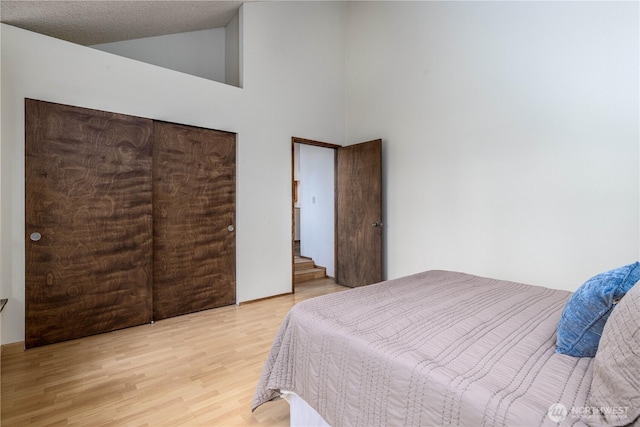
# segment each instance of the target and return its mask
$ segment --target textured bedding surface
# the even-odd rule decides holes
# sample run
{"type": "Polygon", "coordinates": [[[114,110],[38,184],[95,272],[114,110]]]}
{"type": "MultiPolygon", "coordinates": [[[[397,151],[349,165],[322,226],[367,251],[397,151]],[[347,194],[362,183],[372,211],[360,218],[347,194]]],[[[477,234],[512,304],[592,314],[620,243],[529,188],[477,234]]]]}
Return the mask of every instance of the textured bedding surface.
{"type": "Polygon", "coordinates": [[[569,292],[445,271],[429,271],[423,273],[308,300],[294,306],[285,319],[276,337],[254,397],[253,408],[277,397],[280,389],[294,391],[307,402],[332,426],[427,426],[431,425],[500,426],[518,426],[559,425],[546,414],[552,404],[560,403],[570,411],[560,425],[600,424],[596,420],[582,419],[571,408],[585,408],[592,377],[592,358],[576,358],[555,353],[555,332],[561,312],[569,296],[569,292]]]}

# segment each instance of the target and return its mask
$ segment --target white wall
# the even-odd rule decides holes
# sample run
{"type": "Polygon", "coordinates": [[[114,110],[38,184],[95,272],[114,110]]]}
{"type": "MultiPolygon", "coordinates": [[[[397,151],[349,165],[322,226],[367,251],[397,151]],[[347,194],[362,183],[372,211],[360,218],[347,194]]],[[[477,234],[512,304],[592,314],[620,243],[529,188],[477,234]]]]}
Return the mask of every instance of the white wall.
{"type": "Polygon", "coordinates": [[[345,139],[351,143],[380,137],[384,139],[386,268],[389,279],[428,269],[447,269],[573,290],[594,273],[638,260],[639,254],[639,41],[638,2],[353,2],[348,5],[347,32],[347,130],[345,139]]]}
{"type": "MultiPolygon", "coordinates": [[[[295,143],[297,144],[293,144],[293,180],[299,182],[300,178],[300,144],[295,143]]],[[[299,188],[297,194],[298,198],[294,203],[294,240],[299,242],[300,238],[300,209],[299,188]]]]}
{"type": "Polygon", "coordinates": [[[91,46],[96,49],[159,66],[216,81],[225,83],[225,54],[226,47],[225,38],[226,28],[212,29],[122,41],[91,46]]]}
{"type": "MultiPolygon", "coordinates": [[[[3,218],[2,200],[4,199],[4,195],[2,183],[3,170],[2,151],[2,131],[3,127],[2,120],[0,120],[0,269],[2,268],[2,242],[4,241],[3,236],[3,218]]],[[[10,289],[10,285],[6,282],[0,270],[0,299],[7,298],[10,294],[7,289],[10,289]]],[[[0,53],[0,83],[2,80],[2,56],[0,53]]],[[[2,46],[2,28],[0,25],[0,50],[2,46]]],[[[0,102],[0,119],[2,116],[2,102],[0,102]]],[[[0,84],[0,99],[2,99],[2,84],[0,84]]],[[[2,345],[2,341],[0,338],[0,346],[2,345]]],[[[0,336],[2,335],[0,329],[0,336]]]]}
{"type": "Polygon", "coordinates": [[[293,179],[299,181],[300,179],[300,145],[299,143],[295,143],[294,145],[293,143],[293,157],[294,155],[293,164],[293,179]]]}
{"type": "Polygon", "coordinates": [[[291,292],[291,136],[296,135],[342,143],[344,132],[344,52],[345,4],[329,2],[261,2],[244,4],[240,24],[244,67],[241,71],[244,89],[218,83],[3,25],[1,44],[2,99],[1,136],[1,194],[0,295],[10,299],[3,313],[2,336],[4,344],[24,340],[24,101],[26,97],[223,130],[237,132],[237,297],[239,302],[291,292]]]}
{"type": "Polygon", "coordinates": [[[240,86],[240,72],[239,68],[240,64],[240,48],[239,13],[226,25],[225,30],[225,56],[224,60],[225,70],[225,83],[236,86],[240,86]]]}
{"type": "Polygon", "coordinates": [[[300,231],[301,256],[312,257],[316,265],[326,267],[327,276],[335,277],[334,268],[335,264],[334,227],[335,207],[334,162],[335,151],[332,149],[302,144],[299,144],[300,158],[300,231]]]}

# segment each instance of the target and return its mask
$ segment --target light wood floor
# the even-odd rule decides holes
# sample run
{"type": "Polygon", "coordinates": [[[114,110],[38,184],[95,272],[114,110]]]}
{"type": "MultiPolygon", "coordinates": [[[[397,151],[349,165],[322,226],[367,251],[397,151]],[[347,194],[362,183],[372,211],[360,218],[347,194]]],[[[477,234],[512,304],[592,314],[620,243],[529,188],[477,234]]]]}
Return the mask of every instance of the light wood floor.
{"type": "Polygon", "coordinates": [[[231,306],[163,320],[156,323],[23,351],[20,345],[8,345],[3,348],[1,381],[1,427],[28,426],[249,426],[260,425],[289,426],[288,404],[282,400],[267,403],[251,414],[250,403],[273,339],[284,316],[295,303],[311,297],[347,289],[327,279],[296,285],[296,294],[236,306],[231,306]]]}

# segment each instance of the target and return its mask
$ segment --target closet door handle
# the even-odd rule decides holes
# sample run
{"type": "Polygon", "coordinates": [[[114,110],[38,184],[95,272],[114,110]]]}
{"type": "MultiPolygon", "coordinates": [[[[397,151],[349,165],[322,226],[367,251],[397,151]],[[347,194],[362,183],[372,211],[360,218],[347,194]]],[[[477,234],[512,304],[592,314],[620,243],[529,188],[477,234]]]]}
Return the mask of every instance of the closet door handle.
{"type": "Polygon", "coordinates": [[[235,229],[236,228],[232,225],[229,225],[227,228],[227,229],[229,232],[233,232],[235,229]]]}
{"type": "Polygon", "coordinates": [[[38,242],[42,237],[41,233],[37,232],[32,232],[29,237],[31,241],[38,242]]]}

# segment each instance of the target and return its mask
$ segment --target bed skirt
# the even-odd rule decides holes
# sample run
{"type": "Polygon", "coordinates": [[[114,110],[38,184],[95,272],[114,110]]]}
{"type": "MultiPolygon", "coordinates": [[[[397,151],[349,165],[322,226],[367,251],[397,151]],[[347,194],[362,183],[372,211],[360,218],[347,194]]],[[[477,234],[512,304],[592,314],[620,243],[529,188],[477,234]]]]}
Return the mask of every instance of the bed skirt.
{"type": "Polygon", "coordinates": [[[288,402],[290,406],[290,427],[329,427],[331,426],[307,403],[299,396],[293,392],[283,390],[281,394],[282,398],[288,402]]]}

